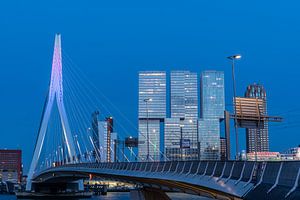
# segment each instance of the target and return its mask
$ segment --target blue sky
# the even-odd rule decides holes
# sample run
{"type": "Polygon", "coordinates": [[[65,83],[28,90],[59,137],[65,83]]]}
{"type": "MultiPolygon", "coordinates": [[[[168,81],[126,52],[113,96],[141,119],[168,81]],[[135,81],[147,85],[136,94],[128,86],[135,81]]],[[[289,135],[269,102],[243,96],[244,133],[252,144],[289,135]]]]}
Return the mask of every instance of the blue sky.
{"type": "MultiPolygon", "coordinates": [[[[269,113],[274,115],[282,113],[286,121],[281,125],[270,126],[270,145],[272,151],[281,151],[299,144],[299,122],[298,118],[300,114],[299,97],[300,53],[299,49],[300,39],[300,16],[298,9],[300,5],[298,1],[237,1],[198,0],[180,1],[40,1],[13,1],[0,2],[0,56],[1,60],[0,85],[1,96],[0,103],[0,148],[19,148],[23,149],[25,166],[29,165],[37,132],[43,105],[49,82],[54,34],[58,32],[62,33],[63,47],[73,60],[87,75],[94,84],[133,122],[137,123],[137,71],[142,70],[169,70],[185,69],[199,73],[204,70],[213,69],[225,71],[226,85],[226,103],[231,104],[232,94],[231,69],[227,56],[236,53],[243,54],[243,59],[238,62],[236,71],[238,95],[243,95],[247,85],[254,82],[263,84],[267,90],[269,113]],[[126,94],[124,98],[119,98],[121,94],[126,94]]],[[[244,131],[240,130],[242,146],[245,150],[244,131]]]]}

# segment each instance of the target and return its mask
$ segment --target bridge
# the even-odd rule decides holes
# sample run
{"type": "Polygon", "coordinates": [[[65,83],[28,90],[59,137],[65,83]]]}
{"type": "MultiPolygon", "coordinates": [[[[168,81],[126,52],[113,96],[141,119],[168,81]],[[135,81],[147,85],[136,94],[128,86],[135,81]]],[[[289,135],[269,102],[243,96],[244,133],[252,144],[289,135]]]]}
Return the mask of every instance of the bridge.
{"type": "Polygon", "coordinates": [[[204,196],[216,199],[275,199],[300,199],[300,193],[299,177],[300,173],[300,162],[258,162],[236,161],[169,161],[165,162],[140,162],[130,163],[126,162],[116,163],[87,163],[71,164],[50,168],[39,173],[34,178],[34,184],[57,182],[67,182],[89,177],[91,175],[111,180],[126,182],[139,186],[141,189],[146,188],[144,191],[150,191],[151,195],[162,197],[163,192],[170,192],[175,191],[204,196]]]}
{"type": "MultiPolygon", "coordinates": [[[[100,153],[88,132],[89,120],[85,119],[84,111],[89,109],[76,104],[74,109],[70,108],[69,104],[65,104],[68,91],[64,91],[63,83],[62,52],[60,35],[56,35],[49,92],[45,103],[32,161],[28,175],[26,191],[33,193],[47,189],[51,191],[70,190],[77,192],[83,190],[83,180],[92,176],[104,179],[125,182],[136,185],[137,190],[131,192],[141,199],[170,199],[164,192],[181,192],[209,197],[215,199],[300,199],[299,181],[300,169],[300,162],[257,162],[235,161],[169,161],[163,157],[167,161],[139,162],[100,162],[100,153]],[[58,115],[54,118],[54,128],[50,128],[50,123],[55,107],[58,115]]],[[[74,103],[73,98],[78,96],[79,90],[72,92],[70,104],[74,103]]],[[[76,82],[79,82],[76,76],[76,82]]]]}

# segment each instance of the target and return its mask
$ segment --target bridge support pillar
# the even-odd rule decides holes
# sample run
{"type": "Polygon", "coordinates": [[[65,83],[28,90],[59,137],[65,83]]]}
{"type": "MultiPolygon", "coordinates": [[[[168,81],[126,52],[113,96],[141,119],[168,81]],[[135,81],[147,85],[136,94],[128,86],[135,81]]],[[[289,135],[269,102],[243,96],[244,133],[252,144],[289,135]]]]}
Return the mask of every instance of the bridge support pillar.
{"type": "Polygon", "coordinates": [[[130,193],[130,199],[141,200],[170,200],[170,199],[165,192],[159,189],[149,188],[145,187],[137,190],[132,190],[130,193]]]}

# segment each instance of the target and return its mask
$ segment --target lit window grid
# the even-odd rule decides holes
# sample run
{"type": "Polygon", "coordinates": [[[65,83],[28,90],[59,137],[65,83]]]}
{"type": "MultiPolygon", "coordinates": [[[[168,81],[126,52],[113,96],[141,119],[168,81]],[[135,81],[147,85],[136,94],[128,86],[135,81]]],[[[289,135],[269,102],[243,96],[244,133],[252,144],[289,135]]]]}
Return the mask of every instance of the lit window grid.
{"type": "Polygon", "coordinates": [[[145,71],[143,72],[139,72],[139,118],[147,118],[147,104],[148,104],[148,117],[153,119],[165,118],[166,116],[166,74],[165,72],[157,71],[145,71]],[[152,99],[152,101],[148,101],[148,103],[144,101],[146,99],[152,99]]]}
{"type": "MultiPolygon", "coordinates": [[[[160,121],[151,119],[152,120],[148,120],[149,140],[149,154],[150,158],[148,159],[152,160],[159,161],[161,156],[160,155],[160,121]]],[[[139,134],[138,138],[139,142],[138,149],[138,153],[140,161],[147,161],[147,120],[139,120],[139,134]]]]}
{"type": "Polygon", "coordinates": [[[165,121],[165,135],[164,139],[165,145],[165,151],[166,157],[170,160],[180,160],[178,159],[190,160],[197,159],[198,157],[198,136],[197,119],[195,118],[188,118],[184,120],[180,120],[180,118],[166,118],[165,121]],[[181,130],[180,126],[182,126],[182,139],[189,139],[190,141],[190,148],[186,149],[182,149],[182,156],[181,153],[180,144],[181,134],[181,130]]]}
{"type": "Polygon", "coordinates": [[[201,77],[201,90],[202,118],[206,119],[209,118],[224,118],[225,102],[224,80],[224,72],[220,71],[203,71],[201,77]]]}
{"type": "Polygon", "coordinates": [[[105,121],[98,121],[99,139],[99,144],[100,150],[99,148],[100,154],[100,162],[107,162],[107,149],[108,151],[107,144],[107,137],[108,123],[105,121]]]}
{"type": "Polygon", "coordinates": [[[171,82],[171,88],[170,86],[171,92],[170,98],[171,100],[171,117],[174,118],[178,117],[181,118],[191,117],[198,118],[198,77],[196,73],[192,73],[188,71],[172,71],[170,80],[171,82]]]}
{"type": "Polygon", "coordinates": [[[177,160],[181,159],[180,142],[179,144],[181,134],[180,131],[180,119],[178,118],[166,118],[165,120],[165,124],[164,129],[165,127],[164,133],[164,137],[165,151],[166,157],[170,160],[177,160]]]}
{"type": "Polygon", "coordinates": [[[266,128],[262,129],[246,129],[247,148],[247,153],[256,152],[254,151],[261,152],[268,152],[269,150],[269,144],[268,127],[268,123],[265,123],[264,127],[266,128]]]}
{"type": "Polygon", "coordinates": [[[203,160],[219,160],[220,158],[220,128],[219,119],[202,119],[198,121],[198,128],[200,152],[200,159],[203,160]]]}
{"type": "MultiPolygon", "coordinates": [[[[268,126],[268,122],[264,122],[264,129],[246,129],[246,137],[247,149],[247,153],[256,152],[254,151],[261,152],[268,152],[269,150],[269,141],[268,126]]],[[[266,92],[263,86],[254,84],[255,85],[249,85],[246,90],[245,95],[245,97],[262,99],[263,101],[263,106],[260,110],[262,115],[267,115],[267,99],[266,92]]]]}

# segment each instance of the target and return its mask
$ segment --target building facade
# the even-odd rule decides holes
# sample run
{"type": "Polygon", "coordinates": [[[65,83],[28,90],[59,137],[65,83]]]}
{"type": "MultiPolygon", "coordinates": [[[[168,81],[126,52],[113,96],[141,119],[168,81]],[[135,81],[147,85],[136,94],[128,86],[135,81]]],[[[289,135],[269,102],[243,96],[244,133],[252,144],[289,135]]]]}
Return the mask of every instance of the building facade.
{"type": "Polygon", "coordinates": [[[166,116],[166,73],[162,71],[143,71],[139,73],[139,82],[138,111],[138,121],[139,133],[138,138],[139,142],[138,149],[138,153],[140,161],[160,160],[161,158],[160,139],[162,130],[161,129],[161,124],[166,116]]]}
{"type": "Polygon", "coordinates": [[[222,137],[220,137],[220,159],[223,161],[227,160],[227,151],[226,138],[222,137]]]}
{"type": "MultiPolygon", "coordinates": [[[[264,122],[264,128],[260,129],[246,129],[246,145],[247,153],[258,152],[269,152],[269,141],[268,126],[268,122],[264,122]]],[[[263,107],[261,110],[264,112],[260,114],[263,115],[267,115],[267,97],[266,92],[263,86],[257,84],[253,84],[248,86],[245,93],[245,97],[250,98],[255,98],[262,99],[264,103],[263,102],[263,107]]]]}
{"type": "Polygon", "coordinates": [[[220,159],[220,121],[224,118],[225,102],[224,77],[224,72],[220,71],[204,71],[201,75],[201,118],[198,122],[199,149],[200,159],[205,160],[216,160],[220,159]]]}
{"type": "Polygon", "coordinates": [[[165,151],[166,158],[169,160],[193,160],[198,158],[198,129],[197,125],[198,119],[198,78],[197,74],[187,71],[172,71],[170,78],[170,112],[171,118],[165,119],[165,133],[164,137],[165,151]]]}
{"type": "Polygon", "coordinates": [[[92,136],[92,140],[94,148],[93,152],[93,156],[95,160],[96,159],[96,155],[99,154],[100,149],[99,142],[99,132],[98,121],[99,111],[94,111],[91,116],[91,129],[90,129],[92,136]]]}
{"type": "Polygon", "coordinates": [[[281,154],[281,160],[300,160],[300,144],[298,147],[290,148],[284,152],[282,153],[281,154]]]}
{"type": "Polygon", "coordinates": [[[114,143],[117,138],[117,134],[113,132],[113,119],[112,117],[108,117],[104,120],[106,121],[98,121],[99,137],[99,152],[100,162],[114,162],[115,160],[115,151],[114,143]]]}
{"type": "Polygon", "coordinates": [[[22,151],[20,150],[0,150],[0,182],[3,181],[3,182],[8,181],[19,183],[21,182],[22,174],[22,151]]]}
{"type": "Polygon", "coordinates": [[[198,117],[198,78],[197,73],[193,73],[188,71],[173,71],[171,72],[170,81],[170,90],[171,114],[171,118],[179,118],[183,119],[188,118],[192,118],[197,119],[198,117]]]}

